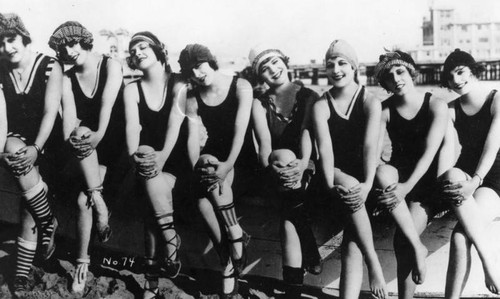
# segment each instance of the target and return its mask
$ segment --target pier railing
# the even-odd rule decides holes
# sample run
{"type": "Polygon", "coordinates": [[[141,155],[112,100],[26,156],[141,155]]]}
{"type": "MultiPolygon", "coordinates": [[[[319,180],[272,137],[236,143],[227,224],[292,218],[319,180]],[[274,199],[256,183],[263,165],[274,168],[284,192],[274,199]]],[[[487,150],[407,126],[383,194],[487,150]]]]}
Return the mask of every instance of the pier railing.
{"type": "MultiPolygon", "coordinates": [[[[314,64],[310,65],[292,65],[290,68],[290,77],[295,80],[306,79],[310,79],[312,85],[318,85],[319,79],[326,78],[326,73],[324,65],[314,64]]],[[[419,76],[415,79],[418,85],[430,85],[439,84],[443,65],[442,63],[424,63],[418,65],[419,76]]],[[[492,61],[486,61],[480,62],[485,65],[486,70],[480,76],[480,80],[491,81],[500,81],[500,60],[496,60],[492,61]]],[[[377,85],[376,79],[374,77],[374,72],[375,64],[362,64],[359,69],[360,71],[360,76],[366,77],[366,85],[371,86],[377,85]]]]}

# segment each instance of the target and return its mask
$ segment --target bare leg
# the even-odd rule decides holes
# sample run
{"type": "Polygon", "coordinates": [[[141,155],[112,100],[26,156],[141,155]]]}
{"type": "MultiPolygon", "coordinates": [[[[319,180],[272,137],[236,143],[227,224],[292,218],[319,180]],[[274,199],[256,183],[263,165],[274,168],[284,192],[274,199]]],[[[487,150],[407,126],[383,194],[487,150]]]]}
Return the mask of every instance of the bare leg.
{"type": "Polygon", "coordinates": [[[353,239],[353,234],[352,230],[349,226],[345,228],[342,243],[341,265],[340,290],[340,299],[355,299],[359,298],[363,277],[363,255],[357,243],[353,239]]]}
{"type": "Polygon", "coordinates": [[[456,299],[460,298],[469,276],[471,264],[471,248],[472,244],[463,230],[460,224],[457,224],[453,232],[451,237],[449,259],[446,281],[445,298],[450,299],[454,298],[456,299]]]}
{"type": "MultiPolygon", "coordinates": [[[[408,240],[404,243],[409,242],[410,248],[406,248],[406,245],[404,249],[414,253],[410,256],[406,253],[402,254],[406,257],[400,260],[408,265],[409,261],[413,260],[413,263],[409,263],[412,270],[412,278],[415,284],[421,284],[425,281],[426,267],[426,262],[425,262],[428,252],[427,248],[422,243],[409,210],[406,201],[402,200],[395,208],[389,212],[394,219],[398,228],[397,234],[395,236],[395,244],[403,244],[402,240],[396,242],[396,238],[404,237],[408,240]]],[[[382,165],[377,168],[376,179],[376,188],[384,190],[391,185],[399,182],[399,177],[397,169],[390,165],[382,165]]],[[[401,252],[401,250],[396,250],[396,254],[401,252]]]]}
{"type": "MultiPolygon", "coordinates": [[[[96,221],[98,232],[98,237],[102,242],[106,242],[109,238],[111,233],[108,222],[109,220],[109,212],[102,195],[102,185],[105,173],[105,168],[99,165],[97,153],[95,150],[88,156],[78,160],[83,177],[88,191],[87,195],[92,206],[96,213],[96,221]],[[104,170],[100,169],[104,168],[104,170]]],[[[71,138],[82,138],[90,129],[83,127],[78,127],[72,134],[71,138]]]]}
{"type": "MultiPolygon", "coordinates": [[[[364,204],[358,211],[351,213],[348,217],[348,224],[352,229],[353,236],[352,238],[357,244],[364,256],[366,261],[372,294],[378,298],[387,298],[387,291],[382,269],[375,250],[373,240],[373,236],[370,221],[364,204]]],[[[348,189],[350,189],[360,183],[356,179],[342,172],[338,169],[335,169],[334,178],[337,185],[341,185],[348,189]]]]}
{"type": "MultiPolygon", "coordinates": [[[[488,188],[478,188],[472,196],[464,200],[461,206],[451,205],[454,211],[467,236],[474,245],[482,262],[485,275],[485,283],[490,292],[495,293],[500,292],[500,260],[499,255],[489,243],[488,229],[494,216],[500,214],[500,209],[499,205],[500,199],[494,191],[488,188]]],[[[457,181],[463,181],[469,178],[461,169],[452,168],[442,176],[442,180],[457,181]]],[[[458,285],[458,283],[452,283],[452,285],[458,285]]]]}

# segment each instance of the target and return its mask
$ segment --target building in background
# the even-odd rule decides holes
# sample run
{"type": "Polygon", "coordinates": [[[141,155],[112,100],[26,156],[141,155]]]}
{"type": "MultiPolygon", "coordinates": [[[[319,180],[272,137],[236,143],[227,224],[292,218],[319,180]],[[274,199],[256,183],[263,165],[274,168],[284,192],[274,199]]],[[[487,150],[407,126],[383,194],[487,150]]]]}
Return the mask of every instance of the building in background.
{"type": "MultiPolygon", "coordinates": [[[[461,18],[453,7],[442,7],[436,6],[430,8],[430,18],[424,18],[422,26],[422,44],[413,50],[409,51],[415,60],[419,63],[425,63],[442,62],[454,49],[459,48],[470,53],[479,61],[491,61],[500,59],[500,20],[495,20],[491,19],[496,13],[491,12],[492,16],[488,19],[471,19],[461,18]]],[[[500,19],[497,13],[496,17],[500,19]]]]}

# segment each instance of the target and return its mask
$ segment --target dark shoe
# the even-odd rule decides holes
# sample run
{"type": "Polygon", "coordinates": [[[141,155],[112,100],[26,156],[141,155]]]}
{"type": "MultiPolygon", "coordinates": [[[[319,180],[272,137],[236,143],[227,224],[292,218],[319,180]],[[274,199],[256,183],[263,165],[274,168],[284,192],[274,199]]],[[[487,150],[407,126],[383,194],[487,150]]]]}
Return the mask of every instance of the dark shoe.
{"type": "Polygon", "coordinates": [[[26,294],[26,292],[30,291],[30,284],[28,278],[24,276],[16,276],[14,280],[13,287],[15,298],[23,298],[26,294]]]}
{"type": "Polygon", "coordinates": [[[52,255],[54,252],[56,247],[55,240],[55,234],[58,227],[58,223],[57,219],[53,216],[52,220],[42,227],[41,232],[42,230],[42,240],[41,253],[44,260],[48,260],[52,255]]]}
{"type": "Polygon", "coordinates": [[[222,277],[224,283],[224,280],[228,280],[230,279],[234,280],[233,290],[229,293],[224,293],[222,289],[222,291],[220,297],[222,299],[229,299],[236,298],[237,294],[238,296],[239,284],[239,278],[238,274],[235,269],[234,269],[232,273],[226,276],[227,275],[223,275],[222,277]]]}
{"type": "Polygon", "coordinates": [[[231,258],[235,271],[238,275],[242,273],[246,266],[248,261],[247,252],[247,248],[251,238],[250,234],[249,236],[244,230],[242,236],[242,237],[239,238],[234,240],[230,240],[230,242],[234,244],[234,243],[241,242],[242,244],[242,253],[241,257],[237,259],[231,257],[231,258]]]}
{"type": "MultiPolygon", "coordinates": [[[[166,245],[170,245],[175,246],[175,251],[173,252],[165,258],[162,266],[162,270],[163,274],[172,279],[178,276],[179,273],[181,269],[182,264],[180,260],[178,251],[181,245],[181,240],[180,236],[176,233],[176,235],[171,239],[166,241],[166,245]],[[175,238],[177,242],[175,244],[172,242],[175,238]],[[171,259],[175,255],[175,259],[171,259]]],[[[167,254],[167,246],[165,246],[165,254],[167,254]]]]}
{"type": "Polygon", "coordinates": [[[307,265],[304,268],[307,272],[314,275],[320,275],[323,269],[323,260],[319,259],[321,260],[319,260],[312,262],[312,261],[307,265]]]}

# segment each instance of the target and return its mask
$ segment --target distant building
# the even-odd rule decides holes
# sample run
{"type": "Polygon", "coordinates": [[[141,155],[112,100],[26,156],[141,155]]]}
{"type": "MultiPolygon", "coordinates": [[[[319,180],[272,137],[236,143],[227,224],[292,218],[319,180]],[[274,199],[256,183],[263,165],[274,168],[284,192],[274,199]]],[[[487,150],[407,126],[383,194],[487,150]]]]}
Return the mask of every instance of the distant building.
{"type": "Polygon", "coordinates": [[[442,62],[454,49],[459,48],[470,53],[479,61],[488,61],[500,59],[500,21],[472,20],[460,20],[453,8],[444,8],[430,7],[430,19],[424,17],[422,28],[422,44],[415,49],[408,51],[418,63],[425,63],[442,62]]]}

